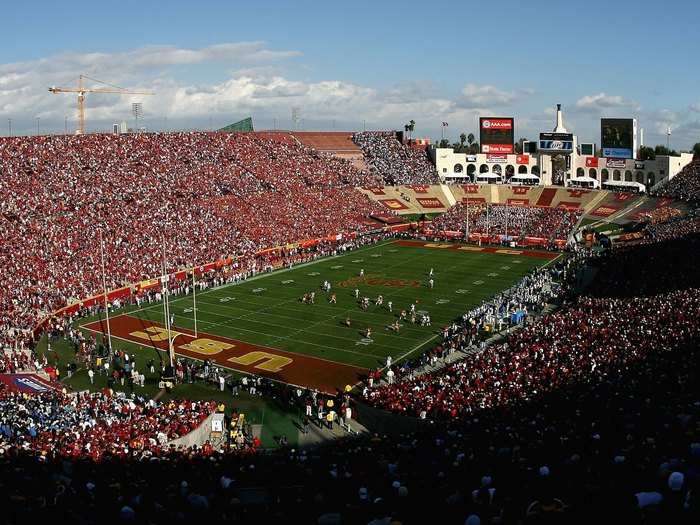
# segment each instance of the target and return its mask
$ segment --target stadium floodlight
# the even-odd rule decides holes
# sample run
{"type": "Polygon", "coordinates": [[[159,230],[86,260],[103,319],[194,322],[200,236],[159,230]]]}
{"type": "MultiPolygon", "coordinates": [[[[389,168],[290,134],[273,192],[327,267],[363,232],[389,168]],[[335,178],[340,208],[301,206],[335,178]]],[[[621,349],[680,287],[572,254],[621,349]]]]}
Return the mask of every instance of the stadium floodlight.
{"type": "Polygon", "coordinates": [[[138,132],[138,120],[141,115],[142,117],[143,111],[143,107],[141,102],[136,102],[132,103],[132,113],[135,119],[135,132],[138,132]]]}

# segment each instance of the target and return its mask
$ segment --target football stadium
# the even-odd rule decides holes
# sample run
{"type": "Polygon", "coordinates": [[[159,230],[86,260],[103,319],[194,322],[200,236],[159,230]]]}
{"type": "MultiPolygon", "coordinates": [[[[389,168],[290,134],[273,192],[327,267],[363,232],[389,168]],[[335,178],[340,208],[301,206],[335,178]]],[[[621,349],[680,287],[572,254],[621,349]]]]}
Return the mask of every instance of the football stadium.
{"type": "MultiPolygon", "coordinates": [[[[34,95],[33,105],[79,104],[50,130],[48,111],[21,133],[19,116],[8,116],[8,133],[0,138],[0,260],[5,285],[0,289],[0,488],[3,522],[15,524],[57,520],[66,523],[212,523],[444,524],[698,523],[700,466],[700,270],[700,127],[685,146],[671,149],[671,126],[659,146],[644,145],[644,126],[653,127],[643,110],[621,102],[611,116],[592,114],[585,96],[571,106],[551,101],[544,119],[482,103],[468,107],[471,120],[440,121],[436,132],[422,131],[410,108],[379,127],[337,122],[303,126],[299,107],[292,107],[290,126],[266,125],[266,94],[248,117],[205,129],[154,123],[142,109],[170,88],[162,78],[149,83],[137,75],[173,50],[155,45],[101,62],[117,70],[124,59],[145,61],[118,78],[143,87],[123,88],[94,78],[86,54],[75,60],[85,70],[34,95]],[[109,113],[109,103],[135,120],[133,127],[109,113]],[[454,126],[471,133],[449,140],[454,126]]],[[[189,53],[177,51],[169,65],[197,69],[208,52],[216,60],[232,51],[224,44],[189,53]]],[[[0,90],[23,77],[23,61],[0,65],[0,90]]],[[[252,42],[253,56],[276,54],[252,42]]],[[[175,94],[163,111],[173,111],[184,91],[175,94]]],[[[71,55],[54,55],[54,65],[72,60],[71,55]]],[[[618,100],[605,98],[606,112],[618,100]]]]}

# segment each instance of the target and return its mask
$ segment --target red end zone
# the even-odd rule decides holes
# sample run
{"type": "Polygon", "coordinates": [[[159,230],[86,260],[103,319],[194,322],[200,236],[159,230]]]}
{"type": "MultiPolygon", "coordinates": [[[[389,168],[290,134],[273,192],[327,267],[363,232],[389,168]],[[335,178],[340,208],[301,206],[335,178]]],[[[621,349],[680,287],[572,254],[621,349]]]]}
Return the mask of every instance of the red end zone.
{"type": "Polygon", "coordinates": [[[431,249],[442,249],[471,252],[492,253],[508,255],[514,255],[551,260],[556,259],[560,254],[556,253],[528,250],[508,248],[488,247],[481,247],[470,245],[452,243],[436,242],[428,242],[405,240],[399,240],[392,243],[401,246],[431,249]]]}
{"type": "MultiPolygon", "coordinates": [[[[199,360],[209,359],[220,367],[257,375],[291,384],[306,386],[330,393],[356,383],[367,373],[367,369],[248,343],[198,331],[198,337],[194,337],[194,332],[186,329],[173,328],[170,336],[177,334],[174,342],[175,354],[199,360]]],[[[121,315],[110,319],[110,328],[112,336],[138,344],[154,347],[164,351],[168,349],[166,328],[161,324],[128,315],[121,315]]],[[[106,322],[96,321],[82,326],[91,331],[106,334],[106,322]]]]}

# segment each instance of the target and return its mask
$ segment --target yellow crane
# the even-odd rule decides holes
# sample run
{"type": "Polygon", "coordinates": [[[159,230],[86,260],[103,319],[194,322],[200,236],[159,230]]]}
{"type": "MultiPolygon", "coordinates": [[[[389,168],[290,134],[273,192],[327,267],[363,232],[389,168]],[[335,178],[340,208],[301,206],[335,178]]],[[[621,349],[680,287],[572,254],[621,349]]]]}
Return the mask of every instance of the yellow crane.
{"type": "Polygon", "coordinates": [[[78,93],[78,125],[77,134],[83,134],[85,130],[85,108],[84,106],[86,93],[102,93],[125,94],[155,95],[154,93],[145,91],[133,91],[113,85],[107,83],[90,77],[86,75],[80,75],[78,81],[78,86],[74,88],[68,87],[59,87],[53,86],[49,88],[49,92],[56,94],[63,93],[78,93]],[[109,87],[101,88],[86,88],[84,85],[84,79],[90,80],[104,85],[109,87]]]}

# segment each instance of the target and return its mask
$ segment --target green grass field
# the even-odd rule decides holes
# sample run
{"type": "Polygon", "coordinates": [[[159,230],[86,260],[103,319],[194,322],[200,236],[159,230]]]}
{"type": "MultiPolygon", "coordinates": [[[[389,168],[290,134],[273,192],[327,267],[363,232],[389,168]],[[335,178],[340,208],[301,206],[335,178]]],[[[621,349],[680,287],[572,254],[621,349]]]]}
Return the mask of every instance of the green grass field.
{"type": "MultiPolygon", "coordinates": [[[[547,263],[548,259],[517,255],[434,249],[417,246],[402,246],[389,242],[286,270],[258,276],[236,285],[227,285],[197,294],[197,330],[236,340],[366,368],[382,366],[389,354],[395,361],[417,354],[435,344],[440,328],[485,299],[510,286],[533,268],[547,263]],[[428,311],[433,325],[426,328],[406,322],[397,334],[386,327],[396,319],[401,309],[405,309],[418,300],[417,311],[428,311]],[[327,279],[337,296],[337,304],[330,304],[319,286],[327,279]],[[368,311],[360,310],[354,295],[355,286],[371,300],[368,311]],[[315,305],[302,304],[298,299],[308,291],[316,291],[315,305]],[[374,299],[381,294],[384,298],[384,307],[374,306],[374,299]],[[434,271],[434,289],[427,287],[431,267],[434,271]],[[371,343],[361,335],[368,326],[372,331],[371,343]],[[347,316],[353,321],[350,329],[342,325],[347,316]],[[389,301],[393,302],[393,313],[387,309],[389,301]],[[359,279],[360,269],[364,269],[364,279],[359,279]]],[[[170,305],[177,328],[194,329],[192,295],[172,298],[170,305]]],[[[163,310],[159,303],[129,312],[133,316],[163,324],[163,310]]]]}
{"type": "MultiPolygon", "coordinates": [[[[197,294],[198,328],[200,332],[340,363],[372,368],[385,365],[386,355],[392,355],[395,361],[417,355],[437,343],[441,326],[450,322],[481,301],[510,286],[534,267],[549,263],[551,259],[532,257],[530,252],[503,254],[463,250],[428,248],[421,246],[402,246],[390,241],[338,256],[255,277],[237,285],[227,285],[197,294]],[[418,299],[418,310],[426,310],[432,318],[432,327],[405,324],[397,334],[384,329],[401,310],[418,299]],[[361,311],[354,297],[355,285],[341,286],[341,282],[358,278],[360,269],[364,269],[366,279],[357,283],[361,293],[372,300],[368,311],[361,311]],[[337,297],[337,305],[329,304],[320,286],[324,279],[329,280],[337,297]],[[302,294],[312,290],[316,291],[316,305],[301,304],[298,299],[302,294]],[[367,342],[360,334],[368,325],[373,329],[372,342],[367,342]],[[434,268],[435,287],[431,290],[427,285],[429,269],[434,268]],[[383,309],[374,305],[374,300],[380,293],[386,298],[383,309]],[[352,320],[352,329],[340,324],[348,315],[352,320]],[[389,300],[394,304],[393,314],[386,308],[389,300]]],[[[215,385],[208,386],[198,383],[178,385],[172,395],[194,399],[214,399],[245,413],[251,423],[263,426],[261,435],[264,446],[275,446],[275,437],[285,434],[295,445],[299,415],[257,396],[242,395],[232,399],[230,392],[219,392],[215,385]]],[[[114,347],[127,351],[134,357],[137,368],[146,373],[146,385],[134,391],[147,397],[170,396],[158,388],[159,373],[152,375],[146,370],[146,361],[159,356],[155,347],[115,338],[114,347]]],[[[53,343],[51,361],[58,359],[64,383],[76,390],[96,390],[106,386],[106,376],[97,374],[94,385],[90,385],[85,368],[81,368],[70,378],[66,378],[66,365],[74,360],[73,351],[65,340],[53,343]]],[[[192,295],[171,299],[171,310],[175,315],[176,328],[193,329],[192,295]]],[[[128,307],[112,315],[124,312],[146,321],[163,322],[162,305],[155,303],[144,308],[128,307]]],[[[38,349],[41,353],[47,349],[45,336],[38,349]]],[[[81,320],[81,326],[96,319],[81,320]]],[[[117,383],[116,390],[128,390],[117,383]]],[[[167,354],[161,352],[160,357],[167,359],[167,354]]]]}

